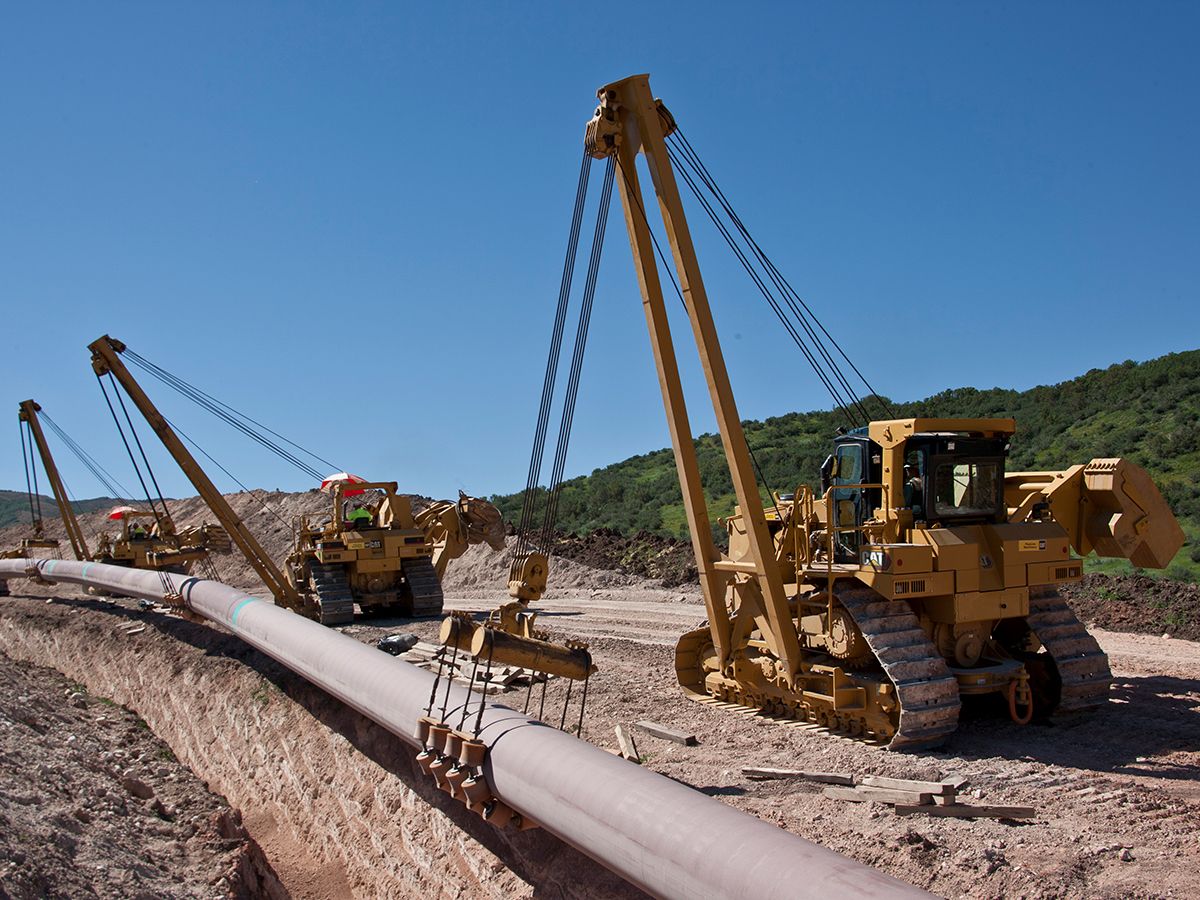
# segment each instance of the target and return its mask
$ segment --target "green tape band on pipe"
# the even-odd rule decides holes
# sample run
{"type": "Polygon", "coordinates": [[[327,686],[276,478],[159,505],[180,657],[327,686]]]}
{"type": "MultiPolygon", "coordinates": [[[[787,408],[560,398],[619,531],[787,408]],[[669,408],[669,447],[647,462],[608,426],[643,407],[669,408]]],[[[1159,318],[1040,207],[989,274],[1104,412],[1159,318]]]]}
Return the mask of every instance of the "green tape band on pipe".
{"type": "Polygon", "coordinates": [[[235,607],[231,615],[231,624],[236,626],[238,617],[242,609],[250,603],[255,602],[256,598],[248,597],[235,607]]]}

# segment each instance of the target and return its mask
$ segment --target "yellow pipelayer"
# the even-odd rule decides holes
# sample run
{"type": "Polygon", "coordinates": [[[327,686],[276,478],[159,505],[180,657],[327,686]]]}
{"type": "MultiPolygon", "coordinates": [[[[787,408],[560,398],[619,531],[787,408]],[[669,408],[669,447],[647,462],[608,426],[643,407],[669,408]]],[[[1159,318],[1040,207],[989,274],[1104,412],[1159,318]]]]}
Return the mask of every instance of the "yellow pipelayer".
{"type": "Polygon", "coordinates": [[[956,728],[961,693],[998,693],[1007,697],[1011,717],[1023,723],[1035,714],[1083,710],[1102,701],[1111,678],[1106,657],[1057,594],[1055,585],[1080,578],[1082,563],[1069,552],[1122,556],[1142,566],[1164,566],[1183,543],[1183,533],[1145,471],[1124,460],[1098,460],[1060,472],[1005,474],[1005,458],[1015,425],[1011,419],[903,419],[879,421],[838,438],[823,472],[821,495],[804,485],[763,508],[667,147],[676,122],[650,89],[648,76],[639,74],[599,89],[599,104],[586,130],[585,148],[596,159],[616,158],[619,187],[709,620],[707,626],[680,638],[675,667],[686,692],[698,700],[731,702],[817,723],[898,749],[937,744],[956,728]],[[721,554],[714,545],[647,216],[653,205],[642,194],[635,158],[645,156],[722,440],[739,509],[727,521],[731,549],[721,554]]]}

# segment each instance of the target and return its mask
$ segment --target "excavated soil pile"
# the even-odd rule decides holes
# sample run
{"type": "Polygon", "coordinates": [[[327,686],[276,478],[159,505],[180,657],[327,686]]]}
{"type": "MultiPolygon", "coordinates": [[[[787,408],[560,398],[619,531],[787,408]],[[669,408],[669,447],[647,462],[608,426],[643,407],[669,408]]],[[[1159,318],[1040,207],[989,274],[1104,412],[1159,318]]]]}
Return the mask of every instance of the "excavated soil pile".
{"type": "MultiPolygon", "coordinates": [[[[317,518],[328,517],[330,510],[330,497],[316,490],[296,493],[257,490],[225,495],[227,501],[274,560],[281,564],[291,548],[293,519],[303,515],[317,518]]],[[[167,500],[167,507],[178,529],[217,521],[199,496],[180,500],[167,500]]],[[[98,535],[106,531],[111,537],[120,534],[120,522],[108,521],[106,512],[100,511],[78,516],[81,528],[90,549],[96,546],[98,535]]],[[[213,557],[216,565],[224,580],[234,583],[241,581],[256,581],[253,571],[235,547],[233,554],[213,557]]],[[[44,525],[47,536],[61,541],[60,552],[64,558],[73,558],[60,518],[46,518],[44,525]]],[[[0,549],[17,546],[21,539],[29,536],[29,525],[16,525],[0,529],[0,549]]],[[[147,505],[142,503],[133,505],[143,508],[147,505]]]]}
{"type": "Polygon", "coordinates": [[[239,815],[192,774],[136,715],[50,669],[16,662],[0,653],[0,860],[0,896],[18,898],[65,897],[159,898],[286,897],[260,851],[242,827],[239,815]]]}
{"type": "Polygon", "coordinates": [[[658,581],[665,588],[690,583],[698,583],[698,574],[691,542],[642,531],[628,537],[610,529],[599,529],[585,535],[561,534],[556,537],[553,546],[553,556],[568,559],[598,569],[614,571],[658,581]]]}
{"type": "Polygon", "coordinates": [[[1200,585],[1140,575],[1122,576],[1086,575],[1081,582],[1063,587],[1061,591],[1082,621],[1095,624],[1109,630],[1150,634],[1165,634],[1189,640],[1200,640],[1200,585]]]}

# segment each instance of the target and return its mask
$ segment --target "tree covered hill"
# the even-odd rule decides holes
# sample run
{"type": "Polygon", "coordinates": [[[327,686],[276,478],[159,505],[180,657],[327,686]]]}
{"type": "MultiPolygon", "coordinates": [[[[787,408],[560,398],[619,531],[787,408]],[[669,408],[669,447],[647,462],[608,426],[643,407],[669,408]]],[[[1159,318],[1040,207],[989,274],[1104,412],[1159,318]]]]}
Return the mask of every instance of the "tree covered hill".
{"type": "MultiPolygon", "coordinates": [[[[1018,423],[1008,466],[1013,470],[1061,469],[1099,457],[1125,457],[1145,467],[1155,479],[1188,534],[1189,541],[1174,562],[1170,574],[1195,580],[1200,573],[1200,354],[1199,350],[1169,355],[1143,363],[1128,361],[1053,386],[1040,386],[1026,391],[962,388],[948,390],[921,401],[893,405],[896,416],[1013,417],[1018,423]]],[[[626,534],[643,531],[678,536],[686,536],[683,506],[671,450],[663,449],[627,459],[563,483],[558,516],[558,528],[583,533],[605,527],[626,534]]],[[[799,483],[815,484],[840,418],[832,412],[807,412],[745,422],[746,435],[768,486],[774,491],[790,491],[799,483]]],[[[719,437],[708,433],[696,439],[702,478],[713,517],[730,514],[735,500],[719,437]]],[[[521,493],[492,498],[511,522],[520,518],[521,493]]],[[[1088,567],[1106,570],[1128,570],[1128,565],[1103,562],[1088,567]]]]}

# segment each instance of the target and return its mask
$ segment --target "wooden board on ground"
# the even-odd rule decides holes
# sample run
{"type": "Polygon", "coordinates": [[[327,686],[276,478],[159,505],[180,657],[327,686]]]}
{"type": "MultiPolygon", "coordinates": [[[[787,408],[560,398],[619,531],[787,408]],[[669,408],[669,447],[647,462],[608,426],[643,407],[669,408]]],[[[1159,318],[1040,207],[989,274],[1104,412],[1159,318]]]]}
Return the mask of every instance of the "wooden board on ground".
{"type": "Polygon", "coordinates": [[[913,815],[927,815],[937,817],[972,818],[1032,818],[1037,814],[1034,807],[949,805],[941,806],[903,805],[898,804],[895,808],[896,814],[900,816],[913,815]]]}
{"type": "Polygon", "coordinates": [[[619,724],[614,728],[620,749],[620,755],[631,762],[640,763],[640,758],[631,733],[627,732],[625,728],[619,724]]]}
{"type": "Polygon", "coordinates": [[[798,770],[790,769],[755,767],[742,767],[741,771],[743,775],[753,780],[788,779],[799,779],[829,784],[854,786],[854,778],[850,774],[798,770]]]}
{"type": "Polygon", "coordinates": [[[493,682],[501,685],[504,687],[508,687],[512,685],[519,679],[526,676],[525,670],[520,668],[514,668],[510,671],[505,673],[499,678],[493,678],[493,682]]]}
{"type": "Polygon", "coordinates": [[[914,807],[932,804],[933,795],[927,792],[915,792],[865,786],[853,787],[832,786],[824,789],[823,794],[830,798],[854,802],[878,802],[892,804],[906,804],[914,807]]]}
{"type": "Polygon", "coordinates": [[[636,727],[654,736],[687,746],[692,746],[698,743],[694,735],[686,732],[651,721],[644,720],[636,723],[636,727]]]}
{"type": "Polygon", "coordinates": [[[932,782],[867,775],[858,780],[861,785],[903,791],[944,795],[955,792],[955,788],[945,782],[932,782]]]}

